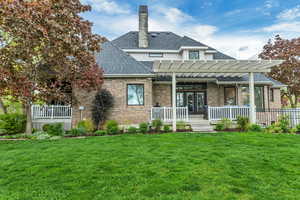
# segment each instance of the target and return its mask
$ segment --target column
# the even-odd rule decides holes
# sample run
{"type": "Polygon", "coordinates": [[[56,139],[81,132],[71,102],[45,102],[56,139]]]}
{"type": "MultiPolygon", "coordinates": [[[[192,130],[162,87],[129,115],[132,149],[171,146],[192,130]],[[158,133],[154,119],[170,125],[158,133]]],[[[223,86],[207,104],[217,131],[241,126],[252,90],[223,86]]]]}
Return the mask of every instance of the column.
{"type": "Polygon", "coordinates": [[[255,73],[251,72],[249,74],[249,92],[250,96],[249,94],[250,102],[250,122],[251,124],[255,124],[256,122],[256,113],[255,102],[255,98],[254,81],[254,74],[255,73]]]}
{"type": "Polygon", "coordinates": [[[176,115],[176,73],[172,73],[172,102],[173,118],[172,124],[173,130],[173,132],[176,132],[177,127],[176,126],[176,120],[177,122],[176,115]]]}

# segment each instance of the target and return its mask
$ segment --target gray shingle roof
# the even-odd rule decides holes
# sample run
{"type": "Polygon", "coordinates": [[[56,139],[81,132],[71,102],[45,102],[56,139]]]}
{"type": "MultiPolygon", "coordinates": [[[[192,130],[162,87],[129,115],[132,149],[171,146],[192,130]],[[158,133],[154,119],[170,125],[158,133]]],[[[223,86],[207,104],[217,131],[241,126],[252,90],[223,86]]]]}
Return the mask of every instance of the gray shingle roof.
{"type": "Polygon", "coordinates": [[[141,74],[150,75],[152,74],[152,70],[141,62],[140,62],[136,60],[132,57],[110,42],[106,42],[101,45],[102,50],[98,53],[96,55],[96,60],[99,66],[103,69],[105,75],[106,74],[112,74],[116,75],[121,74],[127,75],[136,74],[141,74]]]}
{"type": "MultiPolygon", "coordinates": [[[[215,49],[195,40],[191,38],[186,36],[182,37],[178,35],[171,32],[149,32],[148,36],[149,40],[149,47],[145,49],[162,50],[178,50],[183,46],[199,46],[208,47],[208,50],[217,50],[215,49]]],[[[138,32],[136,31],[132,31],[127,33],[112,41],[112,43],[122,49],[139,49],[138,44],[138,32]]],[[[231,57],[220,52],[218,52],[213,56],[217,57],[214,59],[235,59],[231,57]]]]}

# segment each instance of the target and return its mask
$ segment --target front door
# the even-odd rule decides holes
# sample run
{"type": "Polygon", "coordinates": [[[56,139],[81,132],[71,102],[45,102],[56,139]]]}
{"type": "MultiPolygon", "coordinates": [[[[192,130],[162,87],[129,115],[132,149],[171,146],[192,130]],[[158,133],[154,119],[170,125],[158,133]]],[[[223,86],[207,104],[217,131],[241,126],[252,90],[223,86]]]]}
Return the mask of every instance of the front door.
{"type": "Polygon", "coordinates": [[[204,91],[200,91],[198,92],[177,92],[177,107],[188,107],[188,110],[190,114],[203,114],[205,113],[206,99],[206,92],[204,91]]]}
{"type": "Polygon", "coordinates": [[[205,112],[206,100],[206,96],[205,92],[196,92],[196,105],[197,113],[204,114],[205,112]]]}
{"type": "Polygon", "coordinates": [[[194,94],[195,96],[194,92],[187,92],[186,95],[186,105],[188,108],[189,113],[195,113],[196,109],[195,104],[195,98],[194,94]]]}

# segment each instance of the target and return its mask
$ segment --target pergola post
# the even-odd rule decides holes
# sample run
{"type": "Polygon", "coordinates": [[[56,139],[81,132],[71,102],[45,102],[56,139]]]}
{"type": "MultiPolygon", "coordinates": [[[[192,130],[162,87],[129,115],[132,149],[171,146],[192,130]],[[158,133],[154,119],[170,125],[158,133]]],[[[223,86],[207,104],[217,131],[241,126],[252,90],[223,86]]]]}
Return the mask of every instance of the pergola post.
{"type": "Polygon", "coordinates": [[[249,74],[249,90],[250,96],[249,94],[250,102],[250,122],[251,124],[255,124],[256,122],[256,114],[255,101],[255,97],[254,80],[254,74],[255,73],[251,72],[249,74]]]}
{"type": "Polygon", "coordinates": [[[173,119],[172,124],[173,132],[176,132],[177,129],[176,124],[177,119],[176,118],[176,73],[172,73],[172,103],[173,119]]]}

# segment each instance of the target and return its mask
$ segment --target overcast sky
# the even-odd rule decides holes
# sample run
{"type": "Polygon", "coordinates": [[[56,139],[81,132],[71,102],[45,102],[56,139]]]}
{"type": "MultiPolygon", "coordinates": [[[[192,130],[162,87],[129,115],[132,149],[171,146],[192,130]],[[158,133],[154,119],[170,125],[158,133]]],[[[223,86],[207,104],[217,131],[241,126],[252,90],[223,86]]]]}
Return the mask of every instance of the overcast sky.
{"type": "Polygon", "coordinates": [[[93,31],[111,40],[129,31],[138,30],[138,18],[137,14],[138,6],[142,4],[149,6],[149,12],[150,16],[149,23],[149,31],[171,31],[182,36],[187,35],[219,50],[231,56],[242,59],[247,59],[258,54],[269,38],[273,38],[277,33],[286,38],[300,37],[300,0],[81,0],[83,4],[88,4],[92,6],[92,12],[83,13],[83,17],[94,23],[93,31]]]}

